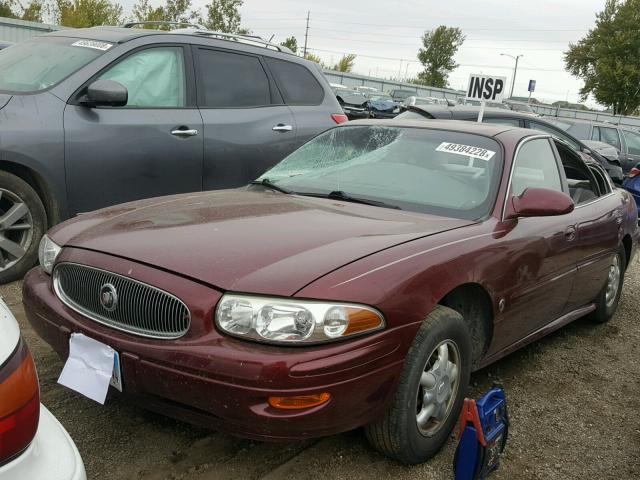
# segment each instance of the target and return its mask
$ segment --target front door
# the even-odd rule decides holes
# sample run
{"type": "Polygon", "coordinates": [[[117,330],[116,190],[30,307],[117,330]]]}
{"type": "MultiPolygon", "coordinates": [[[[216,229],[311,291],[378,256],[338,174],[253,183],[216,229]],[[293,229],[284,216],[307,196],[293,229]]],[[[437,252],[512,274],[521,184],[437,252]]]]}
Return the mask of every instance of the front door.
{"type": "Polygon", "coordinates": [[[128,104],[123,107],[90,108],[80,105],[67,104],[64,115],[65,145],[65,160],[69,201],[72,214],[82,213],[106,206],[138,199],[175,193],[198,191],[202,190],[202,154],[203,148],[202,119],[193,99],[188,75],[190,58],[189,52],[181,46],[165,45],[136,50],[108,67],[94,79],[110,79],[120,83],[128,89],[128,104]]]}
{"type": "Polygon", "coordinates": [[[268,74],[261,56],[226,50],[219,50],[200,46],[194,49],[197,64],[198,102],[204,124],[204,156],[203,181],[205,190],[238,187],[255,179],[295,149],[298,145],[295,119],[289,107],[284,104],[272,78],[268,74]]]}
{"type": "MultiPolygon", "coordinates": [[[[576,273],[575,254],[577,240],[576,217],[572,214],[556,216],[521,218],[512,221],[511,227],[502,239],[501,247],[513,253],[497,274],[502,275],[504,310],[500,327],[500,335],[496,335],[492,351],[498,351],[560,317],[564,313],[576,273]]],[[[558,163],[548,138],[536,138],[527,141],[520,147],[515,160],[507,199],[522,194],[525,189],[533,187],[548,188],[566,192],[565,181],[560,173],[558,163]]]]}

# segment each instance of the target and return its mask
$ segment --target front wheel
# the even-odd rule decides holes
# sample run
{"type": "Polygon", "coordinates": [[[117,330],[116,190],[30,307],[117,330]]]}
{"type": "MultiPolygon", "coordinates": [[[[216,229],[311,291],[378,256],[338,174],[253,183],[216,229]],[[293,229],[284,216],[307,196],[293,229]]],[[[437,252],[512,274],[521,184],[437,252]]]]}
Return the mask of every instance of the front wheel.
{"type": "Polygon", "coordinates": [[[468,329],[461,315],[452,309],[438,305],[422,324],[408,352],[393,403],[383,419],[365,427],[366,436],[373,447],[388,456],[406,464],[422,463],[439,451],[446,441],[457,420],[469,382],[471,367],[471,342],[468,329]]]}
{"type": "Polygon", "coordinates": [[[0,285],[21,278],[37,261],[39,242],[47,227],[47,221],[46,212],[41,200],[33,188],[22,179],[8,172],[0,171],[0,285]]]}

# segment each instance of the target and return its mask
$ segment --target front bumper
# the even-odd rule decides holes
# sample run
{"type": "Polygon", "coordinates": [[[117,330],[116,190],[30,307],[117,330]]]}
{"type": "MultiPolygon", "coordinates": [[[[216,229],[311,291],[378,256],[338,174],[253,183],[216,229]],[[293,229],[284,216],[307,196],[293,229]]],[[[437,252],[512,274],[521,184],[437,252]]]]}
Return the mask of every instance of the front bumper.
{"type": "MultiPolygon", "coordinates": [[[[69,334],[79,332],[109,345],[120,353],[124,393],[142,406],[176,418],[248,438],[277,441],[288,441],[329,435],[353,429],[381,418],[391,402],[406,352],[418,326],[414,325],[385,331],[343,342],[311,347],[279,347],[247,342],[219,334],[213,323],[213,310],[222,293],[186,279],[136,264],[137,279],[153,284],[149,275],[164,275],[175,288],[169,291],[177,296],[188,287],[194,290],[190,298],[181,297],[193,314],[191,330],[179,340],[158,340],[139,337],[98,324],[66,307],[52,291],[50,277],[38,267],[30,271],[24,280],[23,301],[27,317],[39,335],[53,347],[64,360],[67,356],[69,334]],[[268,404],[268,396],[305,395],[329,391],[331,398],[327,403],[304,410],[276,410],[268,404]]],[[[75,262],[91,254],[90,265],[123,274],[131,270],[132,263],[105,255],[87,252],[75,255],[75,262]]]]}
{"type": "Polygon", "coordinates": [[[36,435],[29,446],[24,452],[8,463],[0,467],[0,479],[5,480],[19,480],[36,479],[59,480],[86,480],[86,475],[84,465],[76,446],[64,428],[52,414],[41,404],[39,425],[36,435]]]}

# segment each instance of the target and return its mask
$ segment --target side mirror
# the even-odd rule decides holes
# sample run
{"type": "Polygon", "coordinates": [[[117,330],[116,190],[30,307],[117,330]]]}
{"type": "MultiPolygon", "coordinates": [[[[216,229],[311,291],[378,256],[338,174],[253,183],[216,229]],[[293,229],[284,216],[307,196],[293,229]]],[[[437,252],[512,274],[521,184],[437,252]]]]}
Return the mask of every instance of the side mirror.
{"type": "Polygon", "coordinates": [[[575,207],[572,199],[565,193],[550,189],[544,188],[528,188],[519,196],[513,196],[507,201],[506,218],[530,217],[557,216],[567,214],[573,211],[575,207]]]}
{"type": "Polygon", "coordinates": [[[80,103],[86,106],[91,107],[105,106],[116,107],[126,106],[128,99],[128,92],[125,86],[113,80],[98,80],[88,85],[86,94],[81,98],[80,103]]]}

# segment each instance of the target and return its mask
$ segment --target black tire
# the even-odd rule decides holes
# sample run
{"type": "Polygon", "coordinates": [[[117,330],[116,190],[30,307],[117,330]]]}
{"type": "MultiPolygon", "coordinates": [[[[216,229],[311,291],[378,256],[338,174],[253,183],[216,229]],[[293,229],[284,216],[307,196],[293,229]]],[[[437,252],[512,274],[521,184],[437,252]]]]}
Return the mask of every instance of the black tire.
{"type": "MultiPolygon", "coordinates": [[[[612,318],[616,311],[618,306],[623,286],[626,267],[626,252],[624,248],[620,247],[616,255],[619,263],[620,272],[618,277],[616,294],[608,304],[607,299],[607,291],[610,285],[610,277],[608,276],[605,284],[595,300],[596,308],[591,314],[589,318],[596,323],[606,323],[612,318]]],[[[615,257],[612,258],[612,263],[615,262],[615,257]]]]}
{"type": "MultiPolygon", "coordinates": [[[[398,387],[393,402],[382,421],[365,426],[366,437],[372,446],[382,453],[405,464],[417,464],[426,461],[438,452],[447,440],[458,419],[470,378],[472,349],[468,329],[461,315],[452,309],[438,305],[428,316],[421,326],[407,354],[398,387]],[[443,342],[453,342],[459,352],[458,383],[455,391],[451,392],[447,414],[434,424],[438,428],[429,436],[423,434],[418,426],[417,415],[421,400],[417,397],[421,394],[420,379],[432,356],[443,342]]],[[[434,388],[440,391],[441,385],[434,388]]]]}
{"type": "Polygon", "coordinates": [[[0,171],[0,285],[23,277],[26,272],[37,262],[39,242],[47,228],[47,215],[41,199],[32,187],[22,179],[8,172],[0,171]],[[28,212],[25,216],[6,228],[2,220],[15,204],[23,202],[28,212]],[[24,252],[21,256],[17,255],[14,249],[17,243],[24,252]],[[20,228],[30,224],[31,228],[20,228]]]}

